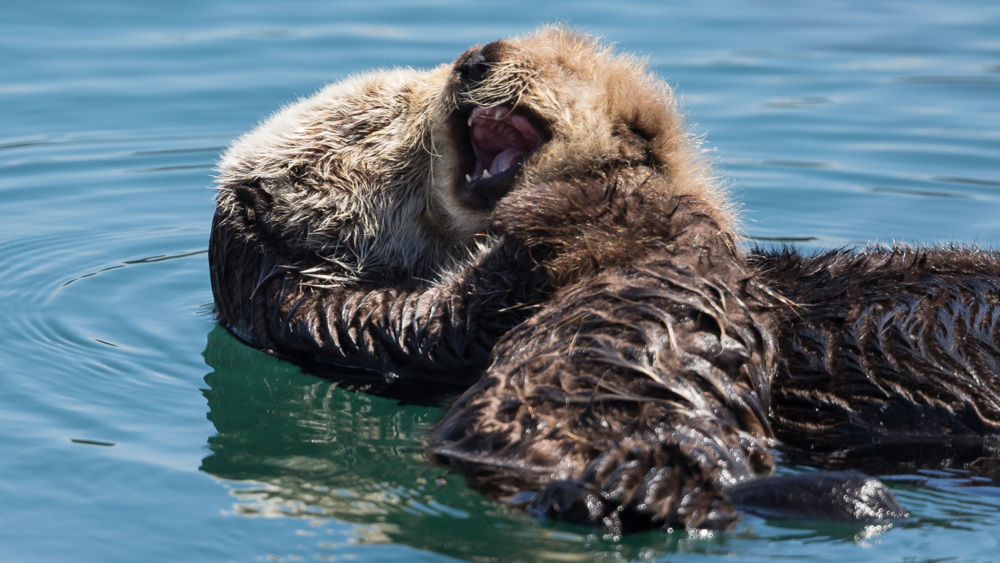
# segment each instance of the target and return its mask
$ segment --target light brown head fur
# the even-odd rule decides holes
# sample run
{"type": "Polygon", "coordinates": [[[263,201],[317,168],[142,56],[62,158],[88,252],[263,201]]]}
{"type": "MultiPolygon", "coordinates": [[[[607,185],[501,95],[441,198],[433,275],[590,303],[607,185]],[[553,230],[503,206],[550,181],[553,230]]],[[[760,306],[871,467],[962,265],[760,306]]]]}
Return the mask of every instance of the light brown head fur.
{"type": "Polygon", "coordinates": [[[405,69],[377,72],[348,79],[283,109],[253,131],[240,138],[224,156],[219,167],[219,207],[252,216],[262,230],[298,258],[295,267],[319,267],[329,275],[362,280],[434,276],[464,250],[476,234],[486,232],[496,200],[519,186],[612,173],[619,175],[658,173],[670,178],[667,196],[688,195],[703,203],[706,212],[724,229],[731,230],[735,222],[724,195],[712,180],[678,112],[670,89],[633,56],[616,54],[591,38],[560,27],[545,27],[533,33],[470,49],[454,62],[429,71],[405,69]],[[510,179],[485,196],[471,166],[469,121],[472,109],[492,107],[519,114],[531,122],[542,140],[509,175],[510,179]],[[469,61],[474,56],[482,60],[482,75],[468,78],[469,61]]]}

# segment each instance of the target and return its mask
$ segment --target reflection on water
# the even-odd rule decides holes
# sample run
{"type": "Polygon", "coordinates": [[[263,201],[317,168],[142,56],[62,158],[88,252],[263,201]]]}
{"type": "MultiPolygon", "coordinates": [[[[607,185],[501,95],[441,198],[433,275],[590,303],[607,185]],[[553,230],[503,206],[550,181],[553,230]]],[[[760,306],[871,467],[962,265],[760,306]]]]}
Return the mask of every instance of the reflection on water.
{"type": "Polygon", "coordinates": [[[892,527],[836,523],[776,521],[765,524],[751,517],[742,530],[729,534],[644,533],[619,539],[574,526],[537,521],[518,511],[486,499],[466,487],[461,478],[431,465],[423,452],[423,437],[442,411],[436,408],[400,404],[394,400],[346,390],[328,381],[303,373],[297,367],[246,347],[218,325],[208,335],[203,359],[214,370],[205,376],[208,417],[218,433],[208,438],[209,454],[202,461],[200,470],[232,482],[233,513],[247,517],[278,517],[333,520],[351,524],[352,542],[406,545],[459,557],[488,553],[497,558],[557,559],[590,561],[597,550],[607,560],[626,560],[670,553],[737,553],[746,548],[740,541],[755,538],[754,527],[767,526],[769,539],[856,543],[868,541],[892,527]],[[482,535],[485,528],[496,530],[496,538],[482,535]],[[509,543],[510,536],[519,538],[515,545],[509,543]]]}
{"type": "Polygon", "coordinates": [[[334,513],[354,514],[362,504],[398,494],[410,498],[440,471],[424,470],[422,475],[413,475],[411,468],[424,463],[420,440],[428,423],[440,413],[435,409],[415,407],[401,409],[394,401],[344,390],[329,382],[300,372],[296,367],[255,351],[241,344],[219,326],[208,335],[205,360],[214,370],[204,378],[208,387],[204,392],[210,410],[208,417],[219,433],[208,440],[212,454],[204,459],[201,469],[225,479],[256,480],[282,487],[299,487],[304,499],[316,494],[305,491],[320,489],[331,492],[328,500],[318,499],[316,504],[334,513]],[[385,482],[409,483],[414,491],[385,491],[385,482]]]}
{"type": "MultiPolygon", "coordinates": [[[[512,546],[497,543],[494,553],[522,556],[547,552],[553,540],[528,517],[468,491],[461,479],[429,464],[423,453],[422,440],[430,423],[440,417],[440,409],[409,405],[404,408],[393,400],[344,390],[332,383],[300,372],[298,368],[247,348],[218,326],[209,333],[204,359],[214,371],[205,376],[208,417],[218,432],[207,440],[211,452],[203,461],[200,469],[217,477],[244,483],[232,489],[235,513],[247,516],[274,516],[335,519],[355,524],[359,542],[396,543],[457,555],[481,552],[482,544],[471,550],[468,538],[481,536],[486,521],[490,527],[512,528],[524,534],[523,542],[512,546]]],[[[588,542],[577,530],[555,534],[560,551],[568,538],[582,547],[588,542]]]]}

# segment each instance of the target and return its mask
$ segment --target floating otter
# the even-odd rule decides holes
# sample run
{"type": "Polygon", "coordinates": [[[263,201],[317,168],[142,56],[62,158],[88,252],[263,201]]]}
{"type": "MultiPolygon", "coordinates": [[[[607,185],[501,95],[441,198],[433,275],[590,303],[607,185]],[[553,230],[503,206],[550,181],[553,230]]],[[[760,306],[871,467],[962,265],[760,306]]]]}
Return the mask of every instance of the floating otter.
{"type": "Polygon", "coordinates": [[[365,378],[469,385],[481,372],[497,339],[527,316],[528,306],[541,301],[545,281],[534,276],[531,258],[500,237],[505,225],[491,223],[493,207],[511,189],[569,178],[588,177],[612,167],[655,166],[671,173],[673,195],[691,195],[723,230],[733,229],[733,217],[724,195],[710,182],[692,147],[668,88],[647,74],[636,59],[615,55],[584,36],[550,27],[534,34],[471,49],[454,63],[429,71],[398,70],[364,75],[327,88],[287,108],[239,140],[226,152],[219,166],[217,206],[208,252],[218,319],[246,343],[327,372],[350,366],[376,374],[365,378]]]}
{"type": "Polygon", "coordinates": [[[452,64],[426,72],[400,70],[355,78],[287,108],[233,145],[220,165],[219,194],[209,256],[219,320],[245,342],[338,378],[349,366],[365,384],[410,382],[426,396],[436,384],[474,386],[450,409],[430,440],[435,458],[463,470],[476,487],[545,515],[622,532],[654,527],[726,527],[744,510],[773,514],[889,518],[904,514],[881,483],[854,474],[819,473],[793,478],[757,478],[770,467],[777,437],[792,449],[832,444],[939,443],[957,434],[979,444],[997,429],[996,256],[972,250],[836,252],[808,259],[791,252],[738,252],[732,210],[700,160],[667,89],[638,62],[563,29],[551,29],[470,49],[452,64]]]}

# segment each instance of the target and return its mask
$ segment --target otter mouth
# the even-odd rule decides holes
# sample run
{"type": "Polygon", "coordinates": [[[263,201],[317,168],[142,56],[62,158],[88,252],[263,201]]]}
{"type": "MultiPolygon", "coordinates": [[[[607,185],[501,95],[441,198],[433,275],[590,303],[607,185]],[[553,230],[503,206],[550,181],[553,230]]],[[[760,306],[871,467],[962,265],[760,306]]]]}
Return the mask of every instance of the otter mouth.
{"type": "Polygon", "coordinates": [[[533,154],[544,142],[544,133],[525,112],[520,112],[509,106],[475,107],[468,114],[464,137],[468,140],[464,178],[459,180],[459,198],[464,205],[477,210],[489,210],[511,189],[522,162],[533,154]]]}

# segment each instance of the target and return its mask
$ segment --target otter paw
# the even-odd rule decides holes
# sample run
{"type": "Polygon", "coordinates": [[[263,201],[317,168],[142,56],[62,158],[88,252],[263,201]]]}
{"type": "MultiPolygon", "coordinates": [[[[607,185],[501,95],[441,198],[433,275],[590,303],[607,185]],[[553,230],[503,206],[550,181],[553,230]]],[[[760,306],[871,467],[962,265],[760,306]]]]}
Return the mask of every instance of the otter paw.
{"type": "Polygon", "coordinates": [[[601,491],[592,484],[574,480],[561,480],[552,483],[536,494],[527,508],[528,512],[536,517],[556,520],[593,527],[601,528],[613,533],[620,533],[620,522],[615,518],[608,518],[609,509],[601,491]]]}

